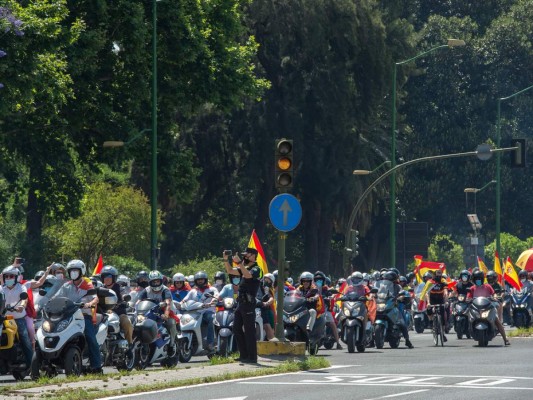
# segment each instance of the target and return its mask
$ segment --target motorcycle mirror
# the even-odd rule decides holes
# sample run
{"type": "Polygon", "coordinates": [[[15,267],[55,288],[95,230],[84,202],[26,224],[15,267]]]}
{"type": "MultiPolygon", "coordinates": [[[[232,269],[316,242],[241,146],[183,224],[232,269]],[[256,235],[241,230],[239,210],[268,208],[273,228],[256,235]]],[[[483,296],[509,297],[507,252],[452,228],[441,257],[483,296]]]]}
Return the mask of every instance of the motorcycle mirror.
{"type": "Polygon", "coordinates": [[[23,293],[20,293],[19,299],[21,300],[25,300],[28,299],[28,294],[25,292],[21,292],[23,293]]]}
{"type": "Polygon", "coordinates": [[[128,302],[131,300],[131,296],[130,295],[126,295],[124,296],[123,297],[123,301],[128,302]]]}
{"type": "Polygon", "coordinates": [[[97,293],[96,289],[90,289],[88,290],[86,295],[96,295],[97,293]]]}

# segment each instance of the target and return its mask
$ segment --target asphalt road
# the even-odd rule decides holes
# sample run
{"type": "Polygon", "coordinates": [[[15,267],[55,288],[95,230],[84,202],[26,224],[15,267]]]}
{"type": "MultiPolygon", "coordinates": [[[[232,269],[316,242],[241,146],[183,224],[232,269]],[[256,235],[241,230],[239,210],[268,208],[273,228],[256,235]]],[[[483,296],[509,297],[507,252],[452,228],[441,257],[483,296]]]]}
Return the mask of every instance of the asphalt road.
{"type": "Polygon", "coordinates": [[[443,348],[434,346],[430,333],[419,334],[411,333],[415,349],[409,350],[401,345],[399,349],[367,349],[365,353],[348,354],[346,350],[320,350],[319,354],[328,358],[332,367],[326,370],[277,375],[163,390],[155,393],[114,397],[114,399],[147,399],[156,397],[160,400],[172,399],[189,400],[249,400],[293,398],[310,400],[341,399],[361,399],[372,400],[393,398],[414,400],[439,399],[533,399],[533,339],[512,339],[512,345],[506,348],[498,335],[486,348],[480,348],[471,340],[458,340],[451,332],[448,336],[448,341],[443,348]]]}

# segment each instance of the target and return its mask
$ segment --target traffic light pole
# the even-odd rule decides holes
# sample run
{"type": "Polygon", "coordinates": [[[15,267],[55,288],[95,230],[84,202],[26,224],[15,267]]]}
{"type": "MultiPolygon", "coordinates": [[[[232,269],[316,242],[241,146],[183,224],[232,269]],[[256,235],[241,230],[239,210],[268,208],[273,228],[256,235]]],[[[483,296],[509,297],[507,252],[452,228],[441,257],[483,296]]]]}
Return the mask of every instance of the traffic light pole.
{"type": "Polygon", "coordinates": [[[286,242],[287,234],[283,232],[279,232],[278,241],[278,265],[277,288],[276,324],[275,333],[275,337],[280,341],[286,341],[284,334],[283,312],[284,294],[285,272],[286,242]]]}
{"type": "MultiPolygon", "coordinates": [[[[372,191],[372,189],[386,178],[400,169],[422,162],[438,160],[471,156],[479,156],[483,153],[476,151],[457,153],[424,157],[412,160],[396,165],[395,167],[388,170],[374,181],[363,193],[358,200],[353,209],[345,232],[345,244],[343,254],[343,267],[346,272],[348,269],[348,259],[350,234],[354,224],[356,216],[364,201],[372,191]]],[[[518,150],[520,147],[510,147],[508,148],[504,148],[490,149],[490,154],[518,150]]]]}

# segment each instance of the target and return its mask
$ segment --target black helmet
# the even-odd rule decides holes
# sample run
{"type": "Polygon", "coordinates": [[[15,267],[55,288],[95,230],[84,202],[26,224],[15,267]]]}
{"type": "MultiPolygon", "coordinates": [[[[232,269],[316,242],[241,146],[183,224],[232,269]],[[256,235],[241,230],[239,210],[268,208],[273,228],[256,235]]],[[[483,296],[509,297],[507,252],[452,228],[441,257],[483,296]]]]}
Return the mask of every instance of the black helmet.
{"type": "Polygon", "coordinates": [[[149,276],[147,272],[145,271],[141,271],[137,273],[135,281],[139,287],[145,288],[149,286],[149,276]]]}
{"type": "Polygon", "coordinates": [[[220,271],[219,271],[215,273],[214,278],[215,282],[217,280],[222,280],[225,285],[226,281],[226,274],[224,272],[220,271]]]}
{"type": "Polygon", "coordinates": [[[463,276],[466,276],[467,278],[466,282],[467,280],[468,282],[471,278],[471,274],[470,271],[469,271],[465,269],[460,272],[459,278],[462,279],[463,276]]]}
{"type": "Polygon", "coordinates": [[[413,272],[409,272],[408,274],[407,272],[406,278],[408,282],[412,282],[415,277],[415,274],[413,272]]]}
{"type": "Polygon", "coordinates": [[[201,289],[207,286],[208,282],[208,277],[206,272],[204,271],[198,271],[194,276],[194,282],[195,286],[201,288],[201,289]],[[199,285],[197,281],[201,279],[205,280],[203,281],[205,282],[201,285],[199,285]]]}
{"type": "Polygon", "coordinates": [[[474,281],[479,280],[483,281],[485,277],[485,275],[483,271],[479,269],[478,269],[476,270],[475,270],[472,276],[472,277],[474,281]]]}
{"type": "Polygon", "coordinates": [[[398,275],[393,271],[390,271],[383,273],[382,278],[389,281],[394,282],[398,279],[398,275]]]}
{"type": "Polygon", "coordinates": [[[426,282],[430,279],[434,278],[433,277],[432,273],[430,272],[426,272],[423,276],[423,281],[426,282]]]}
{"type": "Polygon", "coordinates": [[[526,270],[521,270],[518,274],[519,279],[526,279],[528,278],[528,274],[526,270]]]}
{"type": "Polygon", "coordinates": [[[391,268],[390,270],[391,272],[395,272],[398,277],[400,276],[400,271],[396,268],[391,268]]]}
{"type": "Polygon", "coordinates": [[[113,284],[114,283],[115,283],[117,279],[118,275],[118,271],[114,266],[108,265],[109,266],[105,266],[100,273],[102,282],[107,276],[111,276],[113,284]]]}
{"type": "Polygon", "coordinates": [[[404,286],[408,284],[408,279],[404,276],[400,276],[399,279],[400,284],[404,286]]]}
{"type": "Polygon", "coordinates": [[[497,282],[498,276],[496,272],[494,271],[489,271],[487,274],[487,280],[489,284],[492,284],[497,282]]]}
{"type": "Polygon", "coordinates": [[[316,271],[314,274],[314,280],[321,280],[325,282],[326,278],[326,275],[321,271],[316,271]]]}

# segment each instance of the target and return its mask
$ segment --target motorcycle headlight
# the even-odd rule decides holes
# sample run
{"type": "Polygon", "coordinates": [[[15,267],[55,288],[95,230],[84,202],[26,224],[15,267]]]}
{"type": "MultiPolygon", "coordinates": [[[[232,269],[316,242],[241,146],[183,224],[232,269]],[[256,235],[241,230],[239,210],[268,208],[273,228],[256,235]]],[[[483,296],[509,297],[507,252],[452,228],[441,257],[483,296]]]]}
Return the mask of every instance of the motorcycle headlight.
{"type": "Polygon", "coordinates": [[[51,325],[49,321],[44,321],[42,325],[43,330],[46,332],[50,332],[51,330],[51,325]]]}
{"type": "Polygon", "coordinates": [[[223,301],[224,307],[227,308],[233,308],[234,304],[234,302],[233,298],[225,298],[223,301]]]}
{"type": "Polygon", "coordinates": [[[183,315],[180,320],[180,323],[184,325],[185,325],[193,321],[193,317],[190,315],[183,315]]]}
{"type": "Polygon", "coordinates": [[[298,315],[293,315],[289,317],[289,322],[292,323],[296,323],[299,318],[300,318],[300,314],[296,314],[298,315]]]}
{"type": "Polygon", "coordinates": [[[465,296],[463,295],[459,295],[458,297],[458,301],[463,302],[464,302],[465,298],[465,296]]]}
{"type": "Polygon", "coordinates": [[[490,314],[490,310],[485,311],[481,312],[481,318],[488,318],[489,314],[490,314]]]}
{"type": "Polygon", "coordinates": [[[72,318],[67,319],[69,320],[64,320],[58,323],[56,327],[56,332],[60,332],[66,329],[69,325],[72,319],[72,318]]]}
{"type": "Polygon", "coordinates": [[[351,310],[349,308],[345,307],[344,306],[343,311],[344,315],[348,317],[351,316],[351,310]]]}
{"type": "Polygon", "coordinates": [[[137,315],[137,322],[141,323],[145,321],[146,319],[147,318],[143,315],[137,315]]]}
{"type": "Polygon", "coordinates": [[[377,304],[377,311],[384,311],[386,308],[386,304],[377,304]]]}

